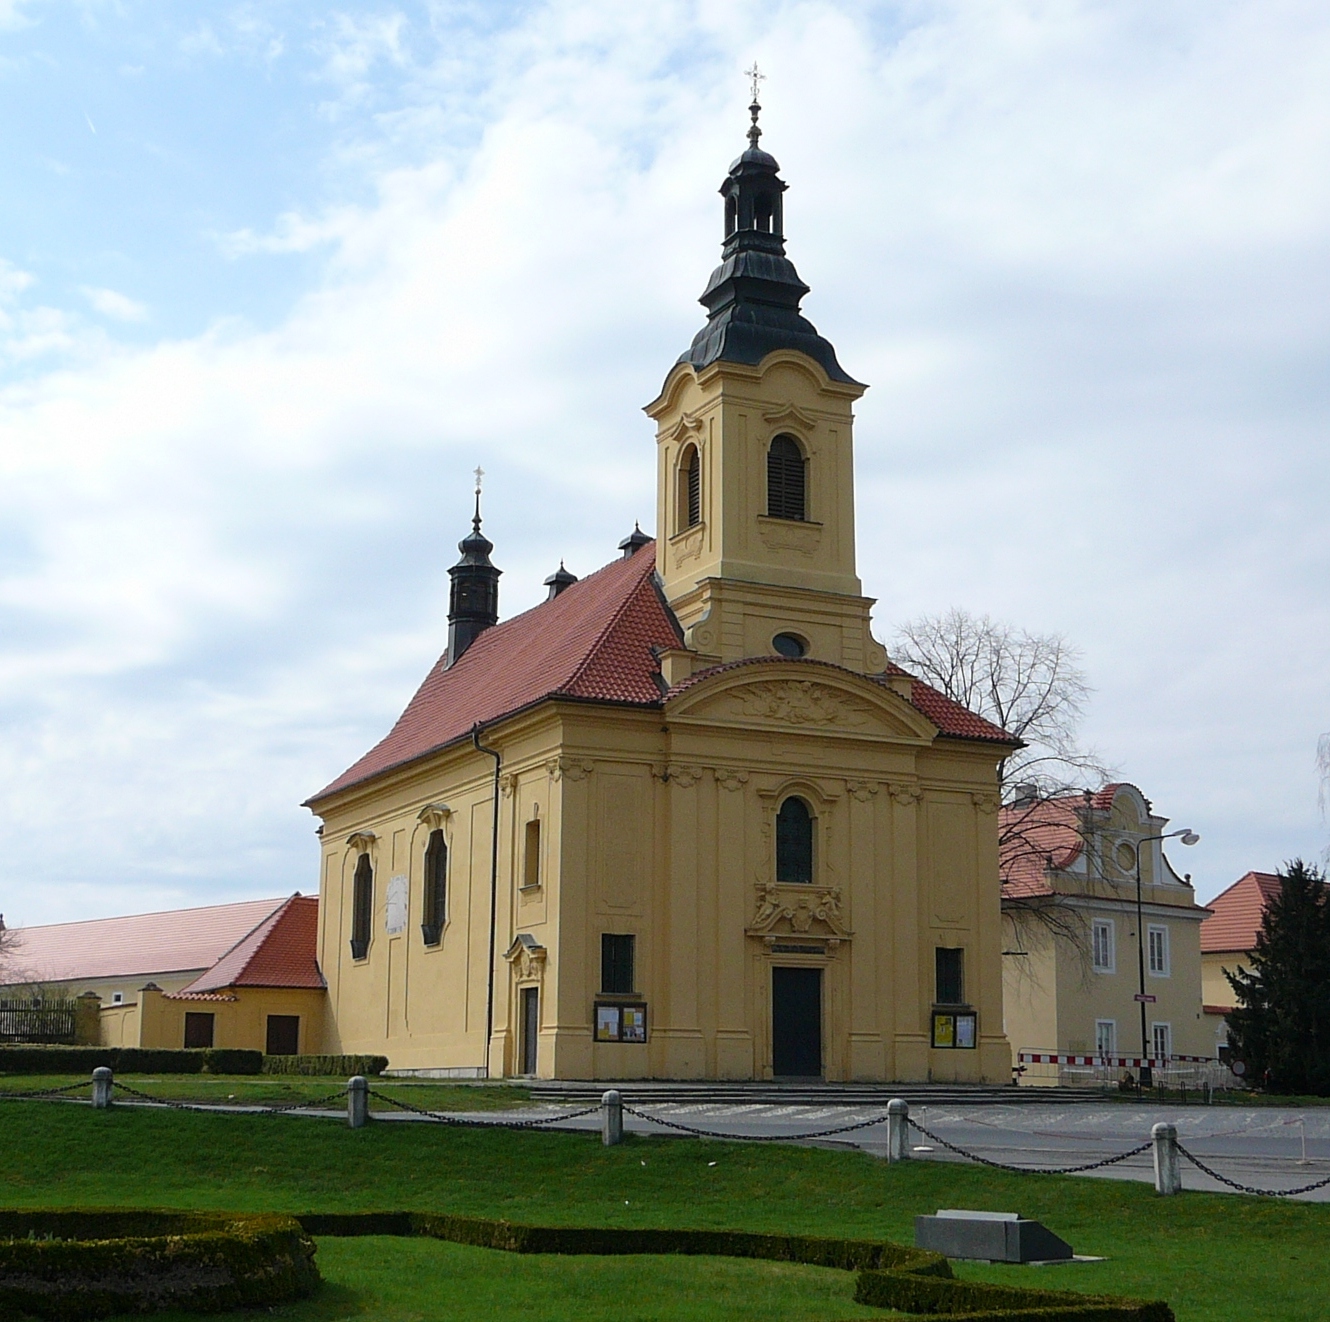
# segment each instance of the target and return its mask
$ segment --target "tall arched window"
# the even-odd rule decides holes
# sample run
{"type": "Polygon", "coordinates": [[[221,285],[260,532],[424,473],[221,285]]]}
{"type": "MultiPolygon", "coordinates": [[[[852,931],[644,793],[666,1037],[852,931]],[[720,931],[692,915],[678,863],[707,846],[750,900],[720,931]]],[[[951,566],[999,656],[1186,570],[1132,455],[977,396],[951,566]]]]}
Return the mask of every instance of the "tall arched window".
{"type": "Polygon", "coordinates": [[[783,802],[777,815],[776,830],[776,881],[784,883],[811,884],[813,879],[814,819],[806,802],[802,798],[792,796],[783,802]]]}
{"type": "Polygon", "coordinates": [[[446,888],[448,849],[443,831],[435,828],[430,834],[424,860],[424,885],[422,923],[422,935],[426,946],[437,945],[440,941],[446,914],[446,888]]]}
{"type": "Polygon", "coordinates": [[[700,457],[696,445],[688,444],[682,453],[678,473],[678,530],[683,531],[700,523],[700,457]]]}
{"type": "Polygon", "coordinates": [[[373,870],[369,855],[363,852],[358,859],[353,882],[352,927],[350,946],[353,959],[364,959],[367,955],[370,939],[373,910],[373,870]]]}
{"type": "Polygon", "coordinates": [[[768,493],[767,512],[769,517],[802,521],[806,520],[806,460],[798,442],[792,436],[782,435],[773,439],[768,454],[768,493]]]}

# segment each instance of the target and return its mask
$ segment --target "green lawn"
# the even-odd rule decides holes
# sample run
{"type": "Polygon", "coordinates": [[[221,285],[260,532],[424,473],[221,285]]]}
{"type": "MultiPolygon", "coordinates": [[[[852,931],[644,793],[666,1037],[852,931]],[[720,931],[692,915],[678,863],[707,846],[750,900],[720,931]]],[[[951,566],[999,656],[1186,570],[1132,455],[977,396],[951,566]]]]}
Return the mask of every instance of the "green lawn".
{"type": "MultiPolygon", "coordinates": [[[[345,1086],[345,1079],[297,1076],[125,1075],[117,1075],[115,1080],[148,1095],[165,1100],[219,1104],[283,1104],[324,1099],[345,1086]]],[[[422,1081],[399,1081],[371,1078],[370,1089],[425,1109],[452,1111],[481,1111],[514,1109],[531,1105],[529,1091],[519,1086],[422,1081]]],[[[62,1087],[72,1084],[87,1085],[87,1091],[76,1095],[91,1096],[90,1080],[72,1076],[8,1076],[0,1076],[0,1094],[62,1087]]],[[[371,1097],[371,1110],[395,1110],[390,1104],[371,1097]]],[[[327,1103],[331,1106],[345,1105],[341,1100],[327,1103]]]]}
{"type": "MultiPolygon", "coordinates": [[[[958,1164],[916,1161],[893,1167],[854,1151],[641,1138],[605,1150],[595,1136],[383,1123],[355,1132],[336,1122],[288,1117],[235,1116],[13,1102],[0,1104],[0,1176],[9,1206],[154,1206],[295,1212],[403,1208],[471,1213],[545,1224],[723,1227],[912,1240],[913,1215],[946,1206],[1018,1211],[1039,1218],[1083,1253],[1105,1255],[1109,1261],[1043,1269],[960,1264],[962,1277],[1168,1299],[1181,1322],[1320,1322],[1328,1313],[1321,1274],[1330,1233],[1330,1206],[1205,1194],[1159,1199],[1148,1185],[1110,1180],[1006,1174],[958,1164]]],[[[276,1313],[291,1319],[577,1318],[649,1319],[796,1318],[823,1320],[875,1315],[851,1304],[852,1275],[776,1264],[676,1258],[568,1259],[506,1255],[423,1240],[321,1240],[320,1265],[328,1285],[318,1298],[276,1313]]]]}

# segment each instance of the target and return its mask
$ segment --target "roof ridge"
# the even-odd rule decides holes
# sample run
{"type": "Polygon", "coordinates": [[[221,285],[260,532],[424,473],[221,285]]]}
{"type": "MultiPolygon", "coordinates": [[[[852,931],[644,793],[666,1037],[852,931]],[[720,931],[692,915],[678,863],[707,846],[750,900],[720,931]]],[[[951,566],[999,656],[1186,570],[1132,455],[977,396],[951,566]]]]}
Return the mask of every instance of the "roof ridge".
{"type": "Polygon", "coordinates": [[[82,927],[117,922],[129,922],[138,919],[160,917],[180,913],[195,914],[209,910],[233,909],[252,904],[271,903],[279,907],[286,901],[279,897],[271,900],[265,899],[240,900],[210,905],[176,908],[69,921],[58,923],[27,925],[6,929],[16,932],[47,931],[53,928],[82,927]]]}
{"type": "MultiPolygon", "coordinates": [[[[623,597],[604,626],[596,636],[570,675],[553,692],[562,694],[573,687],[586,671],[604,643],[633,602],[642,585],[648,578],[650,574],[640,574],[637,581],[623,597]]],[[[648,546],[654,545],[654,539],[640,547],[634,555],[642,554],[648,546]]],[[[616,562],[611,561],[597,573],[609,568],[616,562]]],[[[656,564],[653,555],[650,559],[653,573],[656,564]]]]}
{"type": "MultiPolygon", "coordinates": [[[[257,923],[229,948],[223,952],[214,963],[214,968],[254,936],[266,924],[270,924],[282,914],[299,895],[299,891],[289,896],[264,918],[257,923]]],[[[206,976],[206,972],[199,977],[206,976]]],[[[251,953],[250,959],[254,958],[251,953]]]]}

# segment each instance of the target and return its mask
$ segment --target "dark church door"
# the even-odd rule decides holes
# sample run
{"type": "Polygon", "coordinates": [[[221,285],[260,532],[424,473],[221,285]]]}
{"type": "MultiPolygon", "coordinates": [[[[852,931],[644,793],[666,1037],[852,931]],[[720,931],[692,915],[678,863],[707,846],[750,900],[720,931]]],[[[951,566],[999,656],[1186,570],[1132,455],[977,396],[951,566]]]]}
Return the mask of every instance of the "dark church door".
{"type": "Polygon", "coordinates": [[[772,972],[773,1073],[777,1077],[822,1077],[821,1011],[822,974],[820,969],[775,967],[772,972]]]}
{"type": "Polygon", "coordinates": [[[522,988],[521,993],[521,1011],[522,1023],[521,1046],[521,1075],[535,1075],[537,1067],[537,1051],[539,1027],[538,988],[522,988]]]}

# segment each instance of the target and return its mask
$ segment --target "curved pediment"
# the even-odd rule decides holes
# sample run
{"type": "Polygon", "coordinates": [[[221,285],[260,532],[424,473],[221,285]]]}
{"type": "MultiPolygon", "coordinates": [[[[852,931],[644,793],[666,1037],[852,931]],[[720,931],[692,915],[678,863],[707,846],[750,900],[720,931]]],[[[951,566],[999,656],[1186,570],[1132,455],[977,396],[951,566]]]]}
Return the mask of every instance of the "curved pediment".
{"type": "Polygon", "coordinates": [[[853,738],[931,743],[938,732],[934,724],[888,687],[825,662],[764,659],[717,668],[690,679],[675,696],[666,697],[665,710],[668,721],[853,738]]]}

